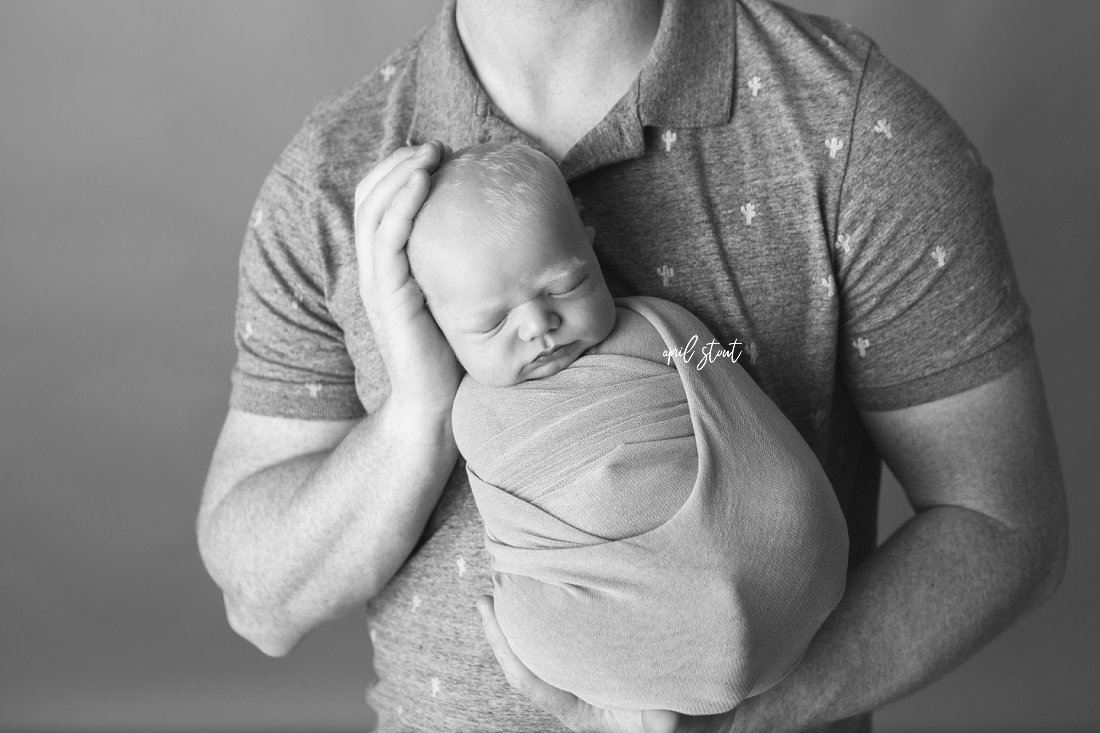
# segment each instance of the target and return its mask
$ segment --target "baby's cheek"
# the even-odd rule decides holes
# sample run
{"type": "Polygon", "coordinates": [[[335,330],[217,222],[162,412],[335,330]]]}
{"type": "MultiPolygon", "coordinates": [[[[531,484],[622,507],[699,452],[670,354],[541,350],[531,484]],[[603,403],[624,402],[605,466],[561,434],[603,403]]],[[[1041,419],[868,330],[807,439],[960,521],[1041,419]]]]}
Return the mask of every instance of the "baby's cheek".
{"type": "Polygon", "coordinates": [[[616,309],[613,300],[608,292],[606,299],[602,298],[596,305],[593,321],[593,325],[594,337],[597,341],[601,341],[607,337],[613,329],[616,319],[616,309]]]}
{"type": "Polygon", "coordinates": [[[485,386],[498,387],[511,386],[523,380],[522,371],[524,363],[514,351],[495,343],[490,342],[485,344],[479,344],[467,349],[459,357],[459,361],[471,377],[485,386]]]}

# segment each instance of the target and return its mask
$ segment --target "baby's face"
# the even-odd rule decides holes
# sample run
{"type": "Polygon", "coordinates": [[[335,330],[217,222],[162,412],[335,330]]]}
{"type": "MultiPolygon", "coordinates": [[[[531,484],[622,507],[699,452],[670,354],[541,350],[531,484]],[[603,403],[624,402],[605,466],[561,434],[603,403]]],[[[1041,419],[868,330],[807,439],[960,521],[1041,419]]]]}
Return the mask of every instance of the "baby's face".
{"type": "Polygon", "coordinates": [[[568,216],[542,217],[525,228],[520,242],[492,242],[480,235],[470,221],[451,222],[450,244],[433,253],[425,271],[416,274],[429,296],[433,316],[468,374],[482,384],[499,387],[553,375],[573,363],[584,351],[602,341],[610,332],[615,322],[615,306],[580,218],[572,212],[568,216]]]}

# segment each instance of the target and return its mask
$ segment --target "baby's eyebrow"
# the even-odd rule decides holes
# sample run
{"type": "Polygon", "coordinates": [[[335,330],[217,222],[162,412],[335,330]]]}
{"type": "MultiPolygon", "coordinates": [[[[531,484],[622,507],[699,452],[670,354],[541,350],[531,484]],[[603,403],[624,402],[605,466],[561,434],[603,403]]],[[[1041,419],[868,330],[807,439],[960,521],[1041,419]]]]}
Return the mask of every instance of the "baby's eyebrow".
{"type": "Polygon", "coordinates": [[[587,266],[587,262],[578,257],[574,257],[569,260],[546,270],[537,277],[528,281],[528,284],[537,289],[543,288],[565,277],[573,274],[587,266]]]}

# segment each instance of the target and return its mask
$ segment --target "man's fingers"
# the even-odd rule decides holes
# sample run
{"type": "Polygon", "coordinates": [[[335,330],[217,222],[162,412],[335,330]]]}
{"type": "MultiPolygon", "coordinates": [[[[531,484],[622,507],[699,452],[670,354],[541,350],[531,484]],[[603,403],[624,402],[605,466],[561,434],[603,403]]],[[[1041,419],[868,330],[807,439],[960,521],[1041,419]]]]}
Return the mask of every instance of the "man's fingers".
{"type": "Polygon", "coordinates": [[[408,257],[404,249],[411,233],[414,217],[428,194],[428,174],[422,170],[415,170],[402,188],[397,191],[374,236],[370,253],[360,253],[360,258],[369,257],[372,265],[375,286],[383,293],[392,293],[402,286],[410,276],[408,257]]]}
{"type": "Polygon", "coordinates": [[[527,676],[533,676],[513,653],[496,620],[495,615],[493,598],[489,596],[482,596],[476,601],[482,617],[486,637],[505,676],[511,686],[521,692],[525,692],[524,687],[527,676]]]}
{"type": "Polygon", "coordinates": [[[432,142],[411,150],[407,155],[404,148],[393,154],[377,166],[357,187],[355,195],[356,202],[355,217],[356,232],[371,233],[375,230],[390,206],[396,194],[405,185],[413,171],[419,170],[434,171],[440,161],[443,148],[442,143],[432,142]]]}
{"type": "Polygon", "coordinates": [[[355,190],[354,201],[354,210],[358,211],[363,202],[380,180],[390,173],[396,165],[416,154],[421,148],[417,146],[407,146],[396,150],[376,165],[358,184],[355,190]]]}

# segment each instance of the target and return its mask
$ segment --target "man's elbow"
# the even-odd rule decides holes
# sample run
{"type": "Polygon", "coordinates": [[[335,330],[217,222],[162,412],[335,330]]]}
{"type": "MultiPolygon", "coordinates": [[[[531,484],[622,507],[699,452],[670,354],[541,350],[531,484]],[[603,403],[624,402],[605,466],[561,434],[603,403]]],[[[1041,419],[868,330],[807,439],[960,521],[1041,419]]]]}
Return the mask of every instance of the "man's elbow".
{"type": "Polygon", "coordinates": [[[227,622],[233,631],[268,656],[278,658],[287,656],[310,630],[301,624],[291,623],[284,612],[265,607],[259,604],[250,604],[234,598],[226,592],[224,596],[227,622]]]}
{"type": "Polygon", "coordinates": [[[1063,486],[1060,479],[1048,483],[1047,502],[1036,506],[1037,511],[1030,517],[1031,521],[1022,526],[1018,525],[1016,532],[1027,558],[1026,567],[1031,571],[1026,574],[1028,580],[1025,601],[1026,608],[1034,609],[1048,601],[1060,586],[1066,571],[1069,543],[1069,521],[1063,486]]]}
{"type": "Polygon", "coordinates": [[[288,599],[272,594],[262,595],[254,589],[250,592],[234,579],[233,565],[217,542],[216,537],[205,517],[200,515],[197,525],[199,553],[208,574],[222,592],[227,622],[231,630],[270,657],[285,657],[308,631],[299,624],[291,624],[288,599]]]}
{"type": "Polygon", "coordinates": [[[1052,526],[1048,527],[1036,553],[1036,580],[1029,605],[1033,608],[1040,606],[1051,598],[1059,587],[1065,575],[1068,559],[1068,521],[1064,515],[1052,526]]]}

